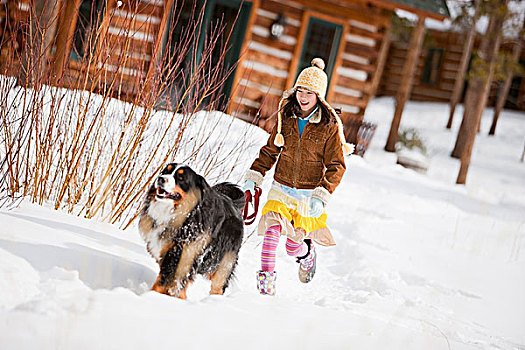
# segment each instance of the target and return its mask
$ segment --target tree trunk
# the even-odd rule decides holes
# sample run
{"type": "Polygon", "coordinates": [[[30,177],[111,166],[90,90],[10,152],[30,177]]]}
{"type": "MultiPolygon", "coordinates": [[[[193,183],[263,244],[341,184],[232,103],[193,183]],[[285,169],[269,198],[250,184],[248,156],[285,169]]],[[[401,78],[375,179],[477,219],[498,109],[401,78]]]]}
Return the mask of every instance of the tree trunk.
{"type": "Polygon", "coordinates": [[[392,38],[391,37],[391,25],[385,29],[385,32],[383,38],[379,51],[378,57],[376,63],[376,68],[373,75],[372,80],[369,96],[370,99],[374,97],[377,92],[378,87],[381,79],[388,56],[388,52],[389,50],[392,38]]]}
{"type": "MultiPolygon", "coordinates": [[[[470,132],[467,125],[470,121],[466,121],[467,118],[477,118],[476,113],[472,114],[475,109],[481,108],[481,112],[485,106],[490,88],[492,77],[491,71],[493,70],[492,62],[499,48],[500,38],[501,26],[504,18],[496,20],[493,16],[497,16],[497,7],[507,4],[508,0],[500,0],[492,3],[492,11],[493,13],[485,34],[482,39],[478,53],[479,58],[484,62],[485,68],[483,68],[477,73],[478,77],[471,78],[464,102],[464,113],[463,118],[451,156],[458,159],[461,159],[467,145],[470,141],[470,132]],[[483,106],[476,105],[483,102],[483,106]],[[495,26],[499,25],[499,29],[495,26]]],[[[481,115],[479,115],[478,123],[475,128],[476,132],[480,131],[481,115]]],[[[476,67],[471,68],[476,70],[476,67]]]]}
{"type": "MultiPolygon", "coordinates": [[[[496,128],[500,113],[503,108],[505,103],[511,86],[512,80],[514,74],[511,71],[507,76],[504,82],[503,86],[499,95],[497,101],[494,111],[493,119],[492,124],[489,131],[489,135],[495,135],[496,128]]],[[[519,38],[516,44],[513,49],[512,62],[518,62],[519,58],[522,48],[522,42],[519,38]]]]}
{"type": "Polygon", "coordinates": [[[450,102],[450,113],[446,128],[450,129],[452,125],[455,111],[456,107],[459,102],[465,81],[465,77],[468,66],[468,62],[469,63],[476,34],[476,25],[480,10],[480,6],[481,0],[475,0],[475,14],[473,18],[473,23],[467,34],[458,72],[455,82],[450,102]]]}
{"type": "Polygon", "coordinates": [[[524,143],[524,147],[521,157],[520,161],[521,159],[521,162],[524,162],[525,156],[525,145],[524,143]]]}
{"type": "Polygon", "coordinates": [[[396,106],[394,115],[391,126],[390,132],[385,147],[385,151],[391,152],[395,152],[395,145],[397,141],[400,123],[405,104],[409,97],[411,92],[413,79],[419,59],[424,35],[424,31],[425,17],[420,17],[412,34],[412,35],[408,50],[408,56],[403,68],[402,79],[396,98],[396,106]]]}
{"type": "MultiPolygon", "coordinates": [[[[465,184],[474,143],[483,110],[486,104],[490,85],[495,66],[494,61],[500,45],[502,26],[507,12],[500,9],[507,6],[508,0],[498,0],[500,1],[494,2],[488,27],[485,35],[480,45],[479,56],[489,68],[489,72],[485,72],[487,75],[479,75],[472,79],[467,91],[467,99],[465,102],[465,111],[460,129],[460,134],[463,134],[464,142],[464,148],[461,153],[461,164],[456,183],[459,184],[465,184]]],[[[460,138],[458,133],[458,140],[460,138]]]]}
{"type": "Polygon", "coordinates": [[[78,12],[81,0],[68,0],[63,6],[63,14],[62,19],[58,25],[56,43],[56,47],[55,60],[52,67],[52,79],[53,83],[58,84],[63,75],[65,65],[67,64],[72,44],[72,40],[78,17],[78,12]]]}
{"type": "Polygon", "coordinates": [[[27,42],[21,60],[21,67],[17,82],[18,85],[38,88],[38,84],[42,83],[47,60],[53,41],[55,30],[57,24],[58,0],[34,0],[30,1],[29,22],[29,32],[27,36],[27,42]]]}

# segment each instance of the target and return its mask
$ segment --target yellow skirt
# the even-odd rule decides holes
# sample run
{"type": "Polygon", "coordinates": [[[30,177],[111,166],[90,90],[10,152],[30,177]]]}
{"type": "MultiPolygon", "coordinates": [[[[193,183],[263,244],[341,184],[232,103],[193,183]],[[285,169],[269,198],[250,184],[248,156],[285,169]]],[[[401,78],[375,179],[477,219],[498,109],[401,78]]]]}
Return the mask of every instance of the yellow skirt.
{"type": "Polygon", "coordinates": [[[282,227],[281,234],[287,236],[291,239],[297,242],[301,242],[305,238],[310,238],[320,245],[327,246],[336,245],[333,237],[326,223],[327,219],[327,215],[324,210],[320,217],[316,218],[308,216],[309,208],[308,202],[292,197],[274,188],[272,188],[268,194],[268,199],[262,210],[262,216],[259,222],[258,229],[258,234],[263,235],[267,228],[274,225],[278,224],[282,227]]]}

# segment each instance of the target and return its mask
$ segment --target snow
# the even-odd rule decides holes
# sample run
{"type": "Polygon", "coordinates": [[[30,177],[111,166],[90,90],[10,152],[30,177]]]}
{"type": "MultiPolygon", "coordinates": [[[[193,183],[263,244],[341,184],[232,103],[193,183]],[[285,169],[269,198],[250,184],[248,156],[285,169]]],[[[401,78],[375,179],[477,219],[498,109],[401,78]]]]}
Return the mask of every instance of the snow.
{"type": "MultiPolygon", "coordinates": [[[[513,39],[519,36],[519,31],[521,30],[523,21],[525,18],[525,2],[518,0],[510,0],[508,4],[508,8],[512,16],[505,22],[503,30],[505,38],[513,39]]],[[[450,0],[446,2],[450,12],[450,18],[446,18],[442,21],[430,18],[426,18],[425,23],[425,27],[428,29],[440,31],[460,31],[462,30],[453,24],[451,19],[453,19],[460,15],[461,11],[461,8],[467,0],[450,0]]],[[[487,29],[489,23],[489,19],[487,15],[482,15],[476,23],[476,30],[480,35],[484,35],[487,29]]],[[[417,21],[417,15],[413,13],[399,9],[394,10],[398,16],[414,22],[417,21]]],[[[470,14],[474,15],[474,10],[471,8],[470,14]]]]}
{"type": "MultiPolygon", "coordinates": [[[[408,102],[400,128],[416,127],[425,139],[430,160],[428,173],[421,174],[397,165],[395,154],[383,152],[395,105],[391,98],[378,98],[370,102],[365,118],[379,125],[365,158],[347,157],[347,172],[328,206],[329,220],[337,245],[330,248],[318,247],[318,272],[310,284],[301,284],[297,277],[297,264],[286,255],[282,239],[277,256],[277,296],[260,296],[256,290],[255,273],[259,267],[260,239],[253,232],[254,226],[247,227],[235,279],[224,296],[208,296],[209,282],[199,278],[190,288],[187,302],[149,291],[159,269],[148,253],[135,225],[123,231],[110,224],[77,217],[24,201],[17,207],[0,209],[0,345],[2,349],[142,349],[156,346],[193,349],[217,348],[242,349],[525,349],[525,163],[519,161],[525,140],[525,113],[505,111],[501,114],[496,136],[487,136],[493,110],[486,110],[475,146],[466,186],[454,185],[460,162],[449,157],[461,119],[462,108],[458,108],[452,131],[445,128],[449,108],[444,104],[408,102]]],[[[253,126],[254,145],[242,159],[247,168],[268,135],[253,126]]],[[[239,136],[241,128],[225,130],[232,139],[239,136]]],[[[272,180],[268,176],[263,185],[263,201],[272,180]]]]}

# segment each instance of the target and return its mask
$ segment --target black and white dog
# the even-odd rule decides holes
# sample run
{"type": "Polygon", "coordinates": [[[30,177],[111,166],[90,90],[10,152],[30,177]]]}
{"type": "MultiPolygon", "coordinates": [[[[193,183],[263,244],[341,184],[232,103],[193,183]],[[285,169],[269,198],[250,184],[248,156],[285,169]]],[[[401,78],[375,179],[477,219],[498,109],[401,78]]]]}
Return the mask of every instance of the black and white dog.
{"type": "Polygon", "coordinates": [[[152,288],[157,292],[185,299],[187,287],[194,279],[197,274],[202,274],[211,280],[211,294],[223,294],[233,275],[238,259],[238,254],[242,243],[244,227],[241,211],[245,201],[244,193],[238,186],[230,183],[221,183],[211,187],[204,178],[187,166],[171,162],[165,167],[149,189],[140,215],[139,226],[140,233],[147,245],[147,249],[160,265],[160,273],[152,288]]]}

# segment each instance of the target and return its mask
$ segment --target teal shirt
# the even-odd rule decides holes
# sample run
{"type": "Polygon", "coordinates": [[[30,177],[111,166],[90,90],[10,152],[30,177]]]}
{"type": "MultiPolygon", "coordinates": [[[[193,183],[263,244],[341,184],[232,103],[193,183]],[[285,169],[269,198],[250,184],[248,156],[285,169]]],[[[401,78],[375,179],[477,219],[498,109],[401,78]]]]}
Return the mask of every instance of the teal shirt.
{"type": "Polygon", "coordinates": [[[319,107],[317,105],[316,108],[305,118],[296,118],[298,119],[298,123],[299,135],[301,138],[304,129],[309,120],[313,114],[317,111],[319,107]]]}

